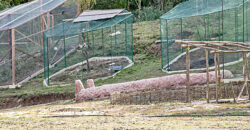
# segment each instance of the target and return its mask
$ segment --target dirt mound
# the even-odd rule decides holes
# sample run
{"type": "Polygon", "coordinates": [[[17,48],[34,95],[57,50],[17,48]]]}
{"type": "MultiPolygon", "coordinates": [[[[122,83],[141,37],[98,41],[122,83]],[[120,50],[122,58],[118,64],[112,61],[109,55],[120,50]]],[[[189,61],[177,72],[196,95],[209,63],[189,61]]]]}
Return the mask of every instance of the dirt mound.
{"type": "Polygon", "coordinates": [[[74,97],[74,93],[52,93],[50,94],[35,95],[23,96],[18,96],[10,97],[2,99],[0,99],[0,109],[4,109],[18,107],[30,106],[34,105],[43,104],[49,103],[61,100],[66,100],[75,98],[74,97]]]}

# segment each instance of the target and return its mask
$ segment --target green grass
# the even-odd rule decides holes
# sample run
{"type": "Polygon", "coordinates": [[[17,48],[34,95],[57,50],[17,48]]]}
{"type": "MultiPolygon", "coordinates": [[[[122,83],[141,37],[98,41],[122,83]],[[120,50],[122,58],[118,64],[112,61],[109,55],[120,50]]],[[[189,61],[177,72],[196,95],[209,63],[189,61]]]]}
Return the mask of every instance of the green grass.
{"type": "MultiPolygon", "coordinates": [[[[155,77],[163,76],[168,74],[161,71],[161,61],[160,57],[156,57],[152,54],[147,52],[149,48],[155,41],[160,39],[159,26],[159,21],[157,20],[155,21],[151,21],[136,23],[134,25],[134,54],[135,52],[134,60],[135,64],[131,67],[123,70],[115,76],[104,80],[99,80],[95,82],[96,86],[104,85],[105,84],[118,83],[137,80],[155,77]]],[[[23,84],[21,88],[17,89],[0,89],[0,99],[3,98],[13,96],[18,96],[35,95],[53,93],[73,93],[75,89],[74,84],[63,86],[43,87],[43,73],[35,78],[23,84]]],[[[238,64],[226,67],[226,69],[233,70],[240,70],[236,73],[242,73],[242,63],[238,63],[238,64]]]]}
{"type": "MultiPolygon", "coordinates": [[[[166,73],[162,72],[161,69],[161,62],[160,57],[156,57],[151,55],[147,53],[148,47],[153,44],[155,40],[159,40],[160,38],[159,27],[159,21],[150,21],[148,22],[135,23],[134,26],[134,43],[135,53],[134,60],[135,64],[133,66],[122,71],[120,73],[113,77],[109,78],[105,80],[100,80],[96,82],[97,86],[105,84],[116,83],[138,80],[148,78],[156,77],[166,75],[166,73]]],[[[20,96],[35,95],[53,93],[70,93],[74,92],[74,84],[63,86],[43,87],[43,73],[35,78],[26,83],[22,84],[22,87],[17,89],[0,89],[0,98],[3,98],[13,96],[20,96]]]]}

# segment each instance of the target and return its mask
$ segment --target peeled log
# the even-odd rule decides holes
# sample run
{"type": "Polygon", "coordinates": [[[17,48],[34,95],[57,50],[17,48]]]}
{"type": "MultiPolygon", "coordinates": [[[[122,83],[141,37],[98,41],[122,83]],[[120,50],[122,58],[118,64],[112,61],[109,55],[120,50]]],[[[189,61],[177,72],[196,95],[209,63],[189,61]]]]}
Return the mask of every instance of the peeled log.
{"type": "MultiPolygon", "coordinates": [[[[186,74],[178,74],[174,75],[166,76],[163,77],[153,78],[135,81],[122,83],[106,85],[91,88],[83,89],[77,94],[76,95],[75,99],[78,101],[85,101],[89,99],[101,99],[110,97],[111,94],[115,92],[131,92],[139,90],[149,89],[170,88],[174,88],[177,86],[185,86],[186,82],[186,74]]],[[[190,74],[190,86],[206,84],[206,73],[192,73],[194,74],[190,74]]],[[[210,83],[214,83],[216,82],[215,77],[215,72],[210,72],[209,75],[210,79],[210,83]]],[[[224,71],[225,76],[223,77],[228,78],[233,76],[231,72],[227,70],[224,71]]]]}
{"type": "Polygon", "coordinates": [[[95,87],[94,82],[94,80],[93,79],[89,79],[85,82],[88,82],[86,84],[88,89],[89,88],[95,87]]]}
{"type": "Polygon", "coordinates": [[[77,97],[77,95],[83,88],[84,90],[84,87],[81,81],[82,80],[76,80],[75,83],[75,97],[77,97]]]}

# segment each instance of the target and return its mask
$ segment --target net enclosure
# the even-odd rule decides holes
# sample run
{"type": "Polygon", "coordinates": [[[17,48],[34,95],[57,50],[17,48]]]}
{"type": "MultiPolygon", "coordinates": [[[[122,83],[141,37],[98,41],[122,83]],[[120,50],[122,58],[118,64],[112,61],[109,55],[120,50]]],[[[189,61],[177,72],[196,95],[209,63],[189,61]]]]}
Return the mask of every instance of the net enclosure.
{"type": "Polygon", "coordinates": [[[43,32],[48,29],[62,22],[63,19],[73,18],[76,17],[77,10],[77,6],[75,2],[68,0],[34,0],[24,4],[0,11],[0,86],[14,86],[22,83],[34,77],[43,72],[43,67],[44,63],[43,58],[43,32]]]}
{"type": "Polygon", "coordinates": [[[133,63],[133,14],[123,9],[116,9],[112,10],[91,10],[85,11],[76,18],[74,19],[67,19],[63,22],[44,32],[44,85],[59,85],[72,83],[76,79],[80,79],[84,81],[88,79],[96,79],[111,76],[117,72],[129,66],[133,63]]]}
{"type": "MultiPolygon", "coordinates": [[[[249,34],[250,6],[249,0],[188,0],[178,5],[174,8],[165,14],[160,18],[161,34],[161,57],[162,69],[170,73],[180,72],[184,72],[186,70],[185,59],[185,51],[181,48],[180,44],[174,44],[174,40],[195,41],[224,41],[243,42],[249,44],[250,32],[249,34]]],[[[233,53],[231,54],[220,54],[219,57],[222,69],[224,70],[226,69],[231,71],[235,76],[242,77],[242,68],[240,64],[242,65],[241,59],[243,54],[239,53],[233,53]]],[[[192,47],[190,53],[191,57],[190,66],[191,70],[202,70],[206,68],[205,51],[204,49],[192,47]]],[[[214,56],[211,54],[209,54],[209,65],[213,67],[214,65],[214,56]]],[[[240,49],[236,47],[235,49],[240,49]]]]}

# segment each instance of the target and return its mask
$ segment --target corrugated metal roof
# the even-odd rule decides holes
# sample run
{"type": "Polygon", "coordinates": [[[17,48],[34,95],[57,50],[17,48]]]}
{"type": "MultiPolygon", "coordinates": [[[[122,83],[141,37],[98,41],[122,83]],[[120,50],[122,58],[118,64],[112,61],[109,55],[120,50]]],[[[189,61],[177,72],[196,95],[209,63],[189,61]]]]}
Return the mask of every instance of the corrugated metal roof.
{"type": "Polygon", "coordinates": [[[92,21],[96,20],[107,19],[112,18],[119,14],[123,11],[125,10],[123,9],[113,9],[111,10],[91,10],[85,11],[81,14],[80,15],[80,16],[76,18],[73,22],[81,22],[92,21]]]}

